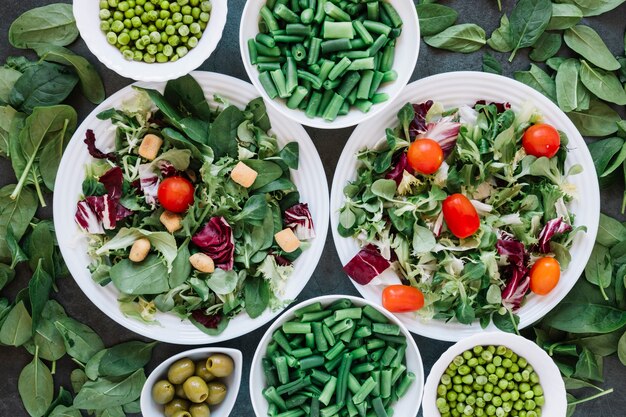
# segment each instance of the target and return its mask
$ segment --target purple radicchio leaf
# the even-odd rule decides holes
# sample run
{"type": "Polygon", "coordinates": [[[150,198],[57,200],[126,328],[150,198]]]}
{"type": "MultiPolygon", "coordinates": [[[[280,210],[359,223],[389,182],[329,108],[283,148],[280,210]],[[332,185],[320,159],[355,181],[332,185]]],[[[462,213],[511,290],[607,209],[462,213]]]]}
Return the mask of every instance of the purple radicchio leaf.
{"type": "Polygon", "coordinates": [[[568,232],[572,229],[571,225],[565,222],[563,218],[559,217],[560,218],[553,219],[547,222],[541,231],[538,238],[538,242],[535,249],[544,254],[551,252],[550,245],[551,239],[557,234],[562,234],[568,232]]]}
{"type": "Polygon", "coordinates": [[[285,226],[292,229],[299,240],[307,240],[315,238],[316,234],[314,228],[312,217],[307,204],[305,203],[299,203],[284,211],[284,220],[285,226]]]}
{"type": "Polygon", "coordinates": [[[426,130],[415,138],[428,138],[438,142],[442,149],[444,154],[448,155],[452,151],[456,144],[461,124],[458,122],[454,122],[452,117],[446,117],[437,121],[426,125],[426,130]]]}
{"type": "Polygon", "coordinates": [[[172,163],[166,160],[161,160],[157,162],[157,166],[159,169],[164,179],[165,178],[174,176],[179,175],[179,171],[176,169],[172,163]]]}
{"type": "Polygon", "coordinates": [[[146,203],[154,206],[157,201],[158,190],[160,181],[157,175],[153,172],[151,164],[142,164],[138,166],[138,170],[140,183],[140,188],[144,195],[146,203]]]}
{"type": "Polygon", "coordinates": [[[411,138],[415,138],[418,135],[426,131],[426,116],[428,112],[432,106],[434,104],[432,100],[425,101],[427,102],[417,104],[413,104],[413,107],[415,114],[414,120],[410,123],[409,132],[411,138]]]}
{"type": "Polygon", "coordinates": [[[104,234],[105,232],[101,221],[99,216],[90,205],[87,201],[83,200],[78,202],[77,206],[77,210],[75,216],[75,220],[81,229],[88,233],[95,234],[104,234]]]}
{"type": "Polygon", "coordinates": [[[222,316],[220,314],[208,315],[205,314],[203,309],[196,309],[191,312],[192,318],[197,322],[207,328],[216,329],[222,320],[222,316]]]}
{"type": "Polygon", "coordinates": [[[109,170],[99,178],[99,182],[103,184],[108,194],[111,198],[115,200],[119,200],[122,195],[123,175],[122,168],[115,166],[109,170]]]}
{"type": "Polygon", "coordinates": [[[89,233],[100,234],[104,233],[104,229],[109,230],[115,229],[119,216],[120,220],[132,213],[124,208],[119,209],[120,205],[107,194],[103,196],[90,196],[81,201],[77,205],[77,211],[75,215],[75,220],[82,229],[89,233]],[[100,224],[96,227],[96,221],[100,224]]]}
{"type": "Polygon", "coordinates": [[[234,241],[232,229],[226,220],[222,217],[212,217],[204,226],[203,228],[192,237],[192,242],[202,250],[206,254],[211,257],[214,262],[216,267],[227,271],[232,269],[234,264],[234,241]]]}
{"type": "Polygon", "coordinates": [[[363,248],[343,267],[344,272],[360,285],[366,285],[370,283],[372,279],[379,275],[390,266],[390,262],[383,257],[374,245],[369,244],[363,248]]]}
{"type": "Polygon", "coordinates": [[[278,266],[288,266],[293,265],[291,264],[293,263],[283,256],[275,254],[276,253],[269,253],[274,256],[275,261],[278,266]]]}
{"type": "Polygon", "coordinates": [[[87,146],[89,154],[96,159],[107,159],[111,161],[115,161],[116,157],[115,153],[111,152],[109,153],[105,153],[100,150],[96,147],[96,138],[93,130],[89,129],[86,132],[86,136],[84,142],[87,146]]]}
{"type": "Polygon", "coordinates": [[[511,108],[511,106],[509,102],[491,102],[487,104],[486,100],[477,100],[473,107],[475,110],[478,106],[495,105],[497,110],[497,114],[502,113],[511,108]]]}
{"type": "Polygon", "coordinates": [[[394,180],[396,182],[396,186],[400,184],[403,178],[404,171],[414,174],[413,169],[409,166],[407,157],[406,152],[402,152],[399,157],[395,164],[393,165],[394,167],[391,171],[386,174],[385,178],[394,180]]]}
{"type": "Polygon", "coordinates": [[[508,310],[515,311],[520,307],[525,295],[529,289],[530,279],[528,275],[529,269],[527,265],[528,261],[528,254],[523,244],[513,238],[513,236],[507,233],[502,233],[500,238],[496,244],[496,249],[501,256],[506,256],[509,264],[503,272],[506,282],[506,286],[502,293],[502,303],[508,310]]]}

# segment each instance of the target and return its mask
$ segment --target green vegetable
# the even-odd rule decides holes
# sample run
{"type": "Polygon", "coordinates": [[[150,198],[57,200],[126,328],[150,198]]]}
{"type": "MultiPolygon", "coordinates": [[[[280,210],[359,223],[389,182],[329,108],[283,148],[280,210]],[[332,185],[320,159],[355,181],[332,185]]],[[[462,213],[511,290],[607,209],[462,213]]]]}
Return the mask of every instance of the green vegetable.
{"type": "Polygon", "coordinates": [[[552,11],[552,3],[548,0],[519,0],[516,4],[510,16],[510,24],[511,44],[513,48],[509,61],[512,61],[518,50],[522,48],[534,45],[546,29],[549,23],[552,11]]]}
{"type": "Polygon", "coordinates": [[[548,25],[546,29],[549,30],[561,30],[570,28],[576,25],[583,18],[583,14],[580,8],[573,4],[563,3],[564,4],[556,3],[552,3],[552,14],[548,25]]]}
{"type": "Polygon", "coordinates": [[[529,71],[518,71],[514,73],[514,78],[518,81],[522,82],[540,92],[554,102],[557,102],[557,93],[555,80],[554,80],[544,71],[539,67],[532,63],[529,71]]]}
{"type": "Polygon", "coordinates": [[[583,84],[579,77],[581,65],[579,61],[575,59],[567,59],[559,65],[555,78],[557,102],[560,108],[565,112],[570,112],[578,109],[585,110],[589,108],[589,104],[590,96],[589,92],[583,84]]]}
{"type": "Polygon", "coordinates": [[[105,379],[100,378],[95,381],[87,381],[82,387],[74,400],[74,407],[79,409],[98,410],[103,410],[129,403],[137,399],[146,380],[143,369],[139,369],[124,379],[115,382],[105,379]]]}
{"type": "Polygon", "coordinates": [[[35,107],[53,106],[62,102],[68,97],[78,82],[78,78],[72,71],[61,65],[45,62],[36,65],[28,67],[14,85],[9,98],[11,105],[22,110],[27,113],[32,113],[35,107]]]}
{"type": "Polygon", "coordinates": [[[43,310],[48,300],[53,283],[52,277],[42,268],[42,262],[40,259],[34,274],[29,283],[29,297],[31,306],[32,324],[32,332],[34,334],[42,317],[43,310]]]}
{"type": "Polygon", "coordinates": [[[613,307],[596,304],[585,305],[563,302],[558,306],[544,319],[544,323],[556,329],[565,331],[571,333],[609,333],[618,329],[626,325],[626,312],[613,307]],[[578,317],[574,322],[570,317],[578,317]]]}
{"type": "Polygon", "coordinates": [[[580,77],[581,81],[590,92],[594,94],[599,98],[608,102],[620,105],[626,105],[626,91],[615,74],[611,72],[590,66],[585,60],[581,60],[582,63],[580,71],[580,77]]]}
{"type": "Polygon", "coordinates": [[[54,3],[41,7],[32,9],[24,13],[15,20],[11,25],[9,29],[9,41],[14,47],[21,48],[29,48],[41,44],[48,44],[60,46],[65,46],[71,44],[78,37],[79,33],[75,23],[71,4],[54,3]]]}
{"type": "Polygon", "coordinates": [[[147,343],[136,341],[123,343],[105,350],[103,356],[99,362],[98,373],[99,376],[114,377],[126,376],[144,367],[149,361],[151,357],[153,349],[157,342],[147,343]]]}
{"type": "Polygon", "coordinates": [[[9,101],[10,94],[17,80],[21,77],[22,73],[12,68],[4,67],[0,67],[0,102],[8,103],[9,101]]]}
{"type": "MultiPolygon", "coordinates": [[[[34,216],[37,209],[37,200],[35,192],[29,187],[25,187],[15,200],[10,197],[16,189],[16,185],[8,185],[0,189],[0,233],[4,236],[8,236],[8,228],[10,224],[12,232],[12,236],[17,240],[21,239],[28,227],[30,222],[34,216]]],[[[0,242],[0,260],[8,261],[12,258],[8,243],[8,239],[2,239],[0,242]]]]}
{"type": "Polygon", "coordinates": [[[620,64],[614,57],[595,30],[588,26],[582,25],[577,26],[567,29],[564,34],[564,39],[567,46],[595,65],[603,69],[610,71],[616,70],[620,68],[620,64]]]}
{"type": "Polygon", "coordinates": [[[607,136],[617,131],[617,124],[621,119],[618,113],[609,106],[598,100],[590,99],[589,110],[575,110],[567,114],[583,136],[607,136]]]}
{"type": "Polygon", "coordinates": [[[510,22],[506,14],[503,14],[500,22],[500,26],[492,33],[490,38],[487,40],[487,44],[493,49],[500,52],[509,52],[513,50],[513,41],[511,36],[510,27],[510,22]]]}
{"type": "Polygon", "coordinates": [[[10,311],[5,317],[0,330],[0,343],[5,345],[19,347],[28,341],[32,335],[32,319],[25,306],[23,301],[19,301],[10,311]]]}
{"type": "Polygon", "coordinates": [[[23,403],[26,410],[31,417],[41,417],[45,415],[53,400],[54,392],[54,386],[51,373],[47,366],[39,360],[37,351],[32,362],[25,366],[21,372],[18,381],[18,390],[23,403]]]}
{"type": "Polygon", "coordinates": [[[529,56],[533,61],[542,62],[554,56],[558,52],[561,47],[562,43],[562,39],[561,35],[556,33],[544,32],[534,44],[532,47],[532,50],[529,56]]]}
{"type": "Polygon", "coordinates": [[[64,317],[56,320],[54,324],[63,337],[67,353],[73,358],[83,363],[87,363],[91,357],[104,348],[103,342],[100,338],[92,329],[76,320],[69,317],[64,317]]]}
{"type": "Polygon", "coordinates": [[[447,6],[434,3],[424,3],[416,5],[416,8],[419,20],[421,37],[436,35],[454,24],[458,17],[458,12],[452,8],[447,6]]]}
{"type": "Polygon", "coordinates": [[[151,254],[143,262],[135,263],[126,258],[112,266],[110,273],[111,279],[116,287],[125,294],[133,295],[150,294],[157,294],[165,292],[169,290],[168,279],[168,273],[166,265],[157,255],[151,254]]]}
{"type": "Polygon", "coordinates": [[[448,50],[456,52],[469,53],[479,50],[486,42],[486,36],[484,30],[476,24],[460,24],[452,26],[433,36],[424,37],[424,41],[429,45],[436,48],[448,50]]]}
{"type": "Polygon", "coordinates": [[[577,6],[582,11],[584,16],[596,16],[605,13],[614,9],[624,2],[624,0],[557,0],[561,3],[573,4],[577,6]]]}
{"type": "Polygon", "coordinates": [[[599,244],[596,244],[585,269],[585,278],[591,283],[599,287],[604,299],[608,301],[608,297],[605,292],[605,288],[610,286],[612,278],[612,263],[608,248],[605,247],[599,244]]]}

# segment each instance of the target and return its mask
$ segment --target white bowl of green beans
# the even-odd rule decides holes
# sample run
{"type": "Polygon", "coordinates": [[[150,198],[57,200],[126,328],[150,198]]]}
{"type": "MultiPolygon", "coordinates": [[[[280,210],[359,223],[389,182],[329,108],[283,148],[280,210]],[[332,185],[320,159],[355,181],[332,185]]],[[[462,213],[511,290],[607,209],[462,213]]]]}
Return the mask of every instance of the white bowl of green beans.
{"type": "Polygon", "coordinates": [[[242,15],[240,30],[240,47],[245,69],[252,82],[266,100],[281,113],[303,125],[325,129],[333,129],[354,126],[372,117],[393,101],[407,84],[416,65],[420,44],[419,24],[413,0],[388,0],[361,2],[333,2],[325,0],[254,0],[247,2],[242,15]]]}
{"type": "Polygon", "coordinates": [[[465,338],[448,349],[432,367],[425,386],[422,406],[424,415],[430,417],[438,417],[449,415],[454,407],[462,415],[508,416],[521,415],[528,417],[565,417],[567,409],[567,403],[565,385],[557,366],[546,352],[533,342],[518,335],[501,332],[487,332],[465,338]]]}
{"type": "Polygon", "coordinates": [[[412,336],[397,318],[379,306],[361,298],[342,295],[328,295],[307,300],[291,308],[275,321],[267,331],[259,344],[252,362],[249,383],[251,400],[257,417],[276,415],[287,417],[314,416],[319,417],[339,415],[346,412],[353,416],[355,412],[380,417],[391,415],[406,417],[415,417],[419,410],[424,380],[421,356],[412,336]]]}
{"type": "Polygon", "coordinates": [[[90,50],[104,65],[121,76],[139,81],[158,82],[177,78],[187,74],[200,66],[215,50],[222,36],[227,16],[227,0],[83,0],[73,2],[73,11],[80,34],[90,50]]]}

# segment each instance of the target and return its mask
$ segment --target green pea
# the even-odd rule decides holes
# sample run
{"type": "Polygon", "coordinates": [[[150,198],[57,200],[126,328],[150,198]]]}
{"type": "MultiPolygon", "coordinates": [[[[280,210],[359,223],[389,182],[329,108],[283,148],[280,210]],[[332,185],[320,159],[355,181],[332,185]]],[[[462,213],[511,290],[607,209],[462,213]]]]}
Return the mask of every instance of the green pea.
{"type": "Polygon", "coordinates": [[[124,11],[124,16],[128,19],[130,19],[135,16],[135,14],[134,10],[130,9],[125,12],[124,11]]]}
{"type": "Polygon", "coordinates": [[[166,57],[170,57],[174,54],[174,50],[172,46],[168,44],[165,44],[163,48],[163,53],[166,57]]]}
{"type": "Polygon", "coordinates": [[[184,15],[182,21],[185,25],[189,25],[195,21],[191,15],[184,15]]]}
{"type": "Polygon", "coordinates": [[[201,13],[201,9],[197,7],[193,7],[191,13],[191,14],[194,19],[198,19],[201,13]]]}
{"type": "Polygon", "coordinates": [[[111,25],[111,30],[116,33],[117,33],[121,32],[124,28],[124,26],[123,22],[119,20],[115,20],[111,25]]]}
{"type": "Polygon", "coordinates": [[[146,3],[143,8],[144,8],[144,11],[147,12],[154,10],[155,10],[155,6],[151,3],[146,3]]]}
{"type": "Polygon", "coordinates": [[[146,0],[135,0],[137,5],[142,6],[145,4],[146,4],[146,0]]]}
{"type": "Polygon", "coordinates": [[[118,42],[122,45],[128,45],[131,39],[129,34],[125,33],[123,33],[118,36],[118,42]]]}
{"type": "Polygon", "coordinates": [[[123,1],[118,4],[118,10],[122,11],[123,12],[127,11],[129,9],[129,5],[127,1],[123,1]]]}
{"type": "Polygon", "coordinates": [[[133,61],[142,61],[143,59],[143,53],[140,51],[134,51],[133,61]]]}
{"type": "Polygon", "coordinates": [[[104,20],[108,19],[111,17],[111,13],[110,10],[106,9],[101,9],[99,13],[99,17],[104,20]]]}
{"type": "Polygon", "coordinates": [[[179,58],[179,56],[175,54],[176,55],[174,55],[170,58],[170,62],[176,62],[179,58]]]}
{"type": "Polygon", "coordinates": [[[115,45],[117,42],[117,34],[113,32],[108,32],[106,35],[107,42],[112,45],[115,45]]]}
{"type": "Polygon", "coordinates": [[[130,49],[123,51],[123,57],[127,60],[133,60],[134,54],[135,53],[131,50],[130,49]]]}
{"type": "Polygon", "coordinates": [[[140,15],[144,13],[144,11],[143,7],[140,6],[136,6],[134,9],[135,15],[140,15]]]}
{"type": "Polygon", "coordinates": [[[106,32],[110,31],[110,25],[108,21],[101,21],[100,23],[100,27],[101,31],[106,32]]]}
{"type": "Polygon", "coordinates": [[[183,17],[183,15],[181,13],[177,12],[172,15],[172,20],[177,23],[182,21],[183,17]]]}
{"type": "Polygon", "coordinates": [[[201,21],[202,22],[207,23],[209,21],[210,17],[210,15],[208,13],[204,12],[202,12],[199,17],[201,21]]]}
{"type": "Polygon", "coordinates": [[[212,9],[212,5],[210,1],[202,1],[202,3],[200,5],[201,10],[204,12],[210,12],[212,9]]]}
{"type": "Polygon", "coordinates": [[[183,57],[188,53],[188,48],[184,46],[178,46],[180,47],[176,48],[176,54],[180,57],[182,58],[183,57]]]}
{"type": "Polygon", "coordinates": [[[132,28],[132,26],[131,19],[125,19],[123,22],[125,29],[123,30],[127,30],[132,28]]]}
{"type": "Polygon", "coordinates": [[[149,63],[153,63],[156,61],[156,57],[153,55],[148,54],[144,54],[143,59],[144,62],[149,63]]]}
{"type": "Polygon", "coordinates": [[[108,0],[108,5],[111,7],[117,7],[118,5],[118,0],[108,0]]]}
{"type": "Polygon", "coordinates": [[[157,30],[163,30],[165,28],[166,22],[164,20],[160,19],[159,19],[155,22],[155,26],[157,30]]]}
{"type": "Polygon", "coordinates": [[[183,25],[178,28],[178,32],[180,36],[188,36],[190,32],[189,28],[187,25],[183,25]]]}
{"type": "Polygon", "coordinates": [[[189,39],[187,42],[187,46],[190,48],[194,48],[198,45],[199,41],[197,37],[193,36],[189,38],[189,39]]]}
{"type": "Polygon", "coordinates": [[[100,9],[108,9],[109,6],[108,1],[104,0],[100,0],[99,5],[100,9]]]}
{"type": "Polygon", "coordinates": [[[172,46],[178,46],[180,42],[180,38],[176,35],[175,35],[168,37],[168,43],[172,46]]]}
{"type": "Polygon", "coordinates": [[[161,43],[158,44],[166,43],[168,40],[169,36],[165,33],[161,33],[160,40],[161,43]]]}
{"type": "Polygon", "coordinates": [[[166,19],[170,17],[170,12],[167,10],[161,10],[159,13],[159,18],[162,19],[166,19]]]}
{"type": "Polygon", "coordinates": [[[146,52],[150,55],[154,55],[155,57],[158,52],[158,50],[157,45],[153,44],[151,44],[146,46],[146,52]]]}

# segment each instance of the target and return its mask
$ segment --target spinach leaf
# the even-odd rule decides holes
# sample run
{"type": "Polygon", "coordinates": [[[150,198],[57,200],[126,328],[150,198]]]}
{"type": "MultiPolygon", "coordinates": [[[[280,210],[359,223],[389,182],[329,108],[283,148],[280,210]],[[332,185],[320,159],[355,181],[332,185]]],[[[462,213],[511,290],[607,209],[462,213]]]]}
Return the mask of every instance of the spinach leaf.
{"type": "Polygon", "coordinates": [[[92,380],[96,380],[99,376],[99,366],[102,359],[106,352],[106,349],[103,349],[90,358],[88,362],[85,365],[84,371],[88,378],[92,380]]]}
{"type": "Polygon", "coordinates": [[[41,264],[41,268],[52,277],[56,276],[54,261],[55,240],[53,233],[48,222],[42,221],[33,227],[31,234],[27,238],[26,246],[29,257],[29,266],[34,273],[39,267],[40,262],[41,264]]]}
{"type": "Polygon", "coordinates": [[[431,230],[426,227],[420,225],[416,223],[413,228],[414,232],[412,241],[413,245],[412,249],[414,252],[412,253],[418,254],[430,252],[436,245],[436,239],[434,235],[431,230]]]}
{"type": "Polygon", "coordinates": [[[237,142],[237,130],[239,126],[245,119],[244,113],[235,106],[229,106],[224,109],[216,118],[211,127],[208,144],[212,148],[216,158],[224,156],[230,156],[234,158],[238,157],[237,142]]]}
{"type": "Polygon", "coordinates": [[[51,373],[47,366],[38,358],[38,354],[35,354],[33,361],[24,367],[19,376],[18,383],[18,390],[25,409],[31,417],[43,417],[54,399],[54,384],[51,373]]]}
{"type": "Polygon", "coordinates": [[[577,110],[567,114],[583,136],[607,136],[617,131],[617,124],[621,119],[620,115],[608,105],[598,100],[592,99],[588,110],[577,110]]]}
{"type": "Polygon", "coordinates": [[[84,324],[70,317],[61,317],[53,323],[63,337],[67,353],[73,358],[83,363],[87,363],[91,357],[104,348],[104,345],[100,337],[90,328],[84,324]]]}
{"type": "Polygon", "coordinates": [[[416,8],[419,20],[420,30],[421,37],[436,35],[454,24],[458,17],[458,12],[454,9],[450,7],[438,4],[417,4],[416,8]]]}
{"type": "Polygon", "coordinates": [[[434,36],[428,36],[423,39],[429,45],[436,48],[452,51],[454,52],[469,53],[479,50],[482,46],[486,44],[486,35],[484,30],[476,24],[458,24],[450,27],[434,36]]]}
{"type": "Polygon", "coordinates": [[[572,302],[567,301],[560,304],[545,318],[543,323],[555,329],[573,333],[609,333],[619,329],[626,325],[626,312],[615,308],[599,304],[588,304],[572,302]],[[576,316],[576,320],[571,319],[576,316]]]}
{"type": "Polygon", "coordinates": [[[618,355],[619,359],[624,366],[626,366],[626,331],[619,340],[618,347],[618,355]]]}
{"type": "Polygon", "coordinates": [[[567,58],[556,56],[558,57],[553,57],[548,59],[546,62],[547,67],[551,68],[552,70],[557,71],[560,67],[567,59],[567,58]]]}
{"type": "Polygon", "coordinates": [[[564,61],[559,65],[555,79],[557,103],[562,110],[567,113],[578,109],[589,108],[590,93],[582,83],[579,75],[581,66],[579,60],[571,58],[564,61]]]}
{"type": "Polygon", "coordinates": [[[250,159],[243,162],[258,173],[257,177],[255,181],[250,188],[252,190],[256,190],[270,183],[279,178],[283,175],[283,171],[279,165],[273,162],[261,160],[250,159]]]}
{"type": "Polygon", "coordinates": [[[219,295],[224,295],[229,294],[235,290],[237,286],[238,280],[237,273],[233,270],[225,271],[219,268],[217,268],[210,276],[206,283],[210,289],[214,292],[219,295]]]}
{"type": "Polygon", "coordinates": [[[161,133],[164,139],[177,149],[186,149],[190,151],[192,156],[197,159],[202,160],[206,159],[213,160],[213,150],[203,143],[197,142],[192,142],[179,132],[169,127],[162,130],[161,133]]]}
{"type": "Polygon", "coordinates": [[[575,4],[566,4],[552,3],[552,14],[548,25],[546,29],[549,30],[561,30],[570,28],[576,25],[582,19],[583,15],[582,11],[575,4]]]}
{"type": "Polygon", "coordinates": [[[626,240],[626,226],[617,220],[602,213],[600,213],[600,220],[596,243],[607,248],[610,248],[620,242],[626,240]]]}
{"type": "Polygon", "coordinates": [[[596,243],[594,247],[589,260],[585,268],[585,278],[591,283],[599,287],[603,296],[606,301],[609,299],[604,290],[610,286],[612,278],[612,266],[611,257],[609,251],[606,247],[596,243]]]}
{"type": "Polygon", "coordinates": [[[244,291],[245,307],[246,311],[251,318],[259,317],[265,310],[269,304],[270,294],[269,287],[266,280],[260,277],[248,277],[245,282],[244,291]]]}
{"type": "Polygon", "coordinates": [[[499,52],[509,52],[513,50],[510,28],[510,22],[506,14],[504,14],[501,19],[499,27],[492,33],[490,38],[487,40],[487,44],[493,49],[499,52]]]}
{"type": "Polygon", "coordinates": [[[32,335],[32,320],[25,306],[24,301],[19,301],[11,310],[6,317],[0,329],[0,343],[9,346],[13,346],[17,347],[22,345],[30,339],[32,335]]]}
{"type": "Polygon", "coordinates": [[[611,333],[589,336],[575,339],[574,341],[578,346],[587,348],[596,355],[605,356],[609,356],[616,352],[619,339],[621,332],[617,331],[611,333]]]}
{"type": "Polygon", "coordinates": [[[579,54],[587,60],[597,66],[608,71],[618,70],[620,65],[596,31],[589,26],[581,25],[567,29],[564,34],[564,38],[565,42],[571,49],[579,54]]]}
{"type": "Polygon", "coordinates": [[[12,139],[12,127],[15,120],[16,124],[22,118],[23,114],[18,112],[10,106],[0,106],[0,156],[5,157],[10,157],[10,143],[12,139]]]}
{"type": "Polygon", "coordinates": [[[0,67],[0,103],[8,103],[9,101],[10,94],[14,86],[17,81],[22,75],[22,73],[12,68],[0,67]]]}
{"type": "Polygon", "coordinates": [[[138,341],[131,341],[125,343],[119,344],[106,350],[99,364],[99,375],[107,377],[118,377],[128,375],[144,367],[149,362],[152,355],[152,350],[158,342],[146,343],[138,341]]]}
{"type": "Polygon", "coordinates": [[[500,62],[490,54],[486,52],[483,54],[482,61],[482,71],[484,72],[502,75],[502,66],[500,62]]]}
{"type": "Polygon", "coordinates": [[[167,264],[168,268],[168,272],[171,270],[173,262],[177,256],[177,252],[176,241],[173,235],[167,232],[152,232],[147,230],[136,228],[122,228],[114,237],[96,251],[96,255],[103,255],[109,252],[121,249],[125,249],[134,244],[134,242],[141,238],[147,238],[150,242],[151,246],[161,253],[167,264]]]}
{"type": "Polygon", "coordinates": [[[18,17],[11,25],[9,29],[9,41],[15,48],[29,48],[37,44],[43,43],[62,46],[68,45],[78,38],[79,33],[75,23],[71,4],[56,3],[32,9],[27,11],[18,17]]]}
{"type": "Polygon", "coordinates": [[[82,368],[76,368],[71,372],[70,377],[70,382],[73,390],[76,395],[88,380],[88,378],[82,368]]]}
{"type": "Polygon", "coordinates": [[[156,254],[150,254],[144,261],[137,263],[133,262],[128,259],[124,259],[112,266],[110,272],[111,280],[118,290],[126,294],[133,295],[142,295],[159,294],[169,290],[168,279],[168,271],[164,262],[156,254]]]}
{"type": "Polygon", "coordinates": [[[246,201],[244,206],[240,213],[237,214],[234,218],[235,221],[243,221],[250,224],[260,225],[266,217],[268,209],[268,204],[264,194],[255,194],[246,201]]]}
{"type": "Polygon", "coordinates": [[[578,378],[589,379],[602,382],[603,380],[602,357],[595,355],[587,348],[584,348],[576,364],[575,372],[573,376],[578,378]]]}
{"type": "Polygon", "coordinates": [[[620,105],[626,105],[626,92],[614,72],[611,72],[590,66],[585,60],[581,60],[582,63],[580,71],[580,78],[582,82],[588,90],[599,98],[608,102],[620,105]]]}
{"type": "Polygon", "coordinates": [[[513,49],[509,61],[512,61],[518,50],[522,48],[534,45],[545,30],[548,25],[552,11],[552,5],[550,0],[519,0],[513,10],[510,17],[510,32],[513,49]]]}
{"type": "Polygon", "coordinates": [[[80,87],[82,92],[89,101],[95,104],[101,103],[104,99],[106,94],[102,80],[96,69],[88,60],[81,56],[74,53],[70,50],[61,46],[46,44],[44,45],[36,45],[34,48],[39,57],[45,61],[58,63],[67,66],[73,67],[79,78],[80,87]]]}
{"type": "Polygon", "coordinates": [[[256,193],[264,194],[269,193],[275,191],[295,191],[297,188],[295,184],[291,181],[285,178],[279,178],[266,185],[255,190],[256,193]]]}
{"type": "Polygon", "coordinates": [[[266,106],[261,96],[249,102],[244,111],[252,113],[252,123],[260,129],[265,132],[269,131],[271,128],[271,123],[267,111],[266,106]]]}
{"type": "Polygon", "coordinates": [[[53,409],[51,413],[48,417],[82,417],[82,415],[79,410],[73,407],[69,407],[62,405],[58,405],[53,409]]]}
{"type": "Polygon", "coordinates": [[[600,15],[614,9],[624,2],[626,0],[555,0],[560,3],[573,4],[580,8],[584,16],[595,16],[600,15]]]}
{"type": "Polygon", "coordinates": [[[492,321],[495,326],[500,330],[509,333],[517,333],[520,317],[516,315],[509,312],[505,312],[505,314],[500,314],[499,312],[495,312],[492,316],[492,321]]]}
{"type": "Polygon", "coordinates": [[[79,409],[94,410],[104,410],[108,408],[119,406],[136,400],[139,396],[146,379],[143,369],[139,369],[125,379],[116,382],[101,378],[95,381],[87,381],[78,393],[74,400],[74,407],[79,409]]]}
{"type": "Polygon", "coordinates": [[[54,325],[53,321],[46,318],[41,318],[36,328],[33,338],[24,344],[25,349],[33,355],[35,354],[37,348],[39,348],[39,357],[45,360],[54,361],[61,359],[67,353],[65,347],[63,338],[60,333],[54,325]]]}
{"type": "Polygon", "coordinates": [[[556,83],[546,72],[534,64],[531,64],[531,67],[529,71],[518,71],[514,73],[514,78],[519,81],[531,87],[540,92],[554,102],[556,102],[556,83]]]}
{"type": "Polygon", "coordinates": [[[5,286],[11,282],[12,282],[15,277],[15,271],[11,266],[3,264],[0,264],[0,290],[4,288],[5,286]]]}
{"type": "Polygon", "coordinates": [[[140,400],[141,399],[139,399],[130,403],[124,404],[123,407],[123,411],[128,414],[136,414],[141,413],[140,400]]]}
{"type": "Polygon", "coordinates": [[[124,417],[126,416],[124,410],[121,406],[113,406],[115,407],[110,407],[102,411],[97,417],[124,417]]]}
{"type": "Polygon", "coordinates": [[[288,167],[292,169],[297,170],[299,165],[299,142],[291,142],[286,144],[283,148],[279,153],[279,155],[282,160],[288,167]]]}
{"type": "Polygon", "coordinates": [[[211,119],[211,111],[202,89],[196,80],[190,75],[186,75],[177,79],[168,81],[164,91],[164,96],[166,100],[186,115],[191,116],[209,122],[211,119]]]}
{"type": "Polygon", "coordinates": [[[46,413],[44,417],[48,417],[52,413],[55,408],[61,405],[67,407],[72,406],[73,398],[70,392],[61,386],[59,389],[59,393],[51,404],[46,413]]]}
{"type": "Polygon", "coordinates": [[[172,271],[170,272],[168,280],[169,288],[175,288],[184,283],[190,277],[192,270],[189,258],[191,254],[188,248],[189,242],[187,239],[178,249],[176,257],[172,264],[172,271]]]}
{"type": "Polygon", "coordinates": [[[61,65],[46,62],[42,62],[34,66],[28,67],[17,81],[14,86],[11,92],[9,101],[14,108],[22,110],[27,113],[32,113],[35,107],[52,106],[63,102],[70,94],[78,82],[78,78],[74,72],[61,65]]]}
{"type": "Polygon", "coordinates": [[[544,32],[535,43],[532,47],[532,50],[529,56],[533,61],[542,62],[554,56],[558,52],[562,45],[562,37],[559,33],[554,33],[544,32]]]}
{"type": "MultiPolygon", "coordinates": [[[[7,227],[6,242],[10,252],[11,256],[11,263],[10,267],[12,271],[18,263],[20,263],[28,260],[28,256],[22,249],[19,244],[18,240],[16,239],[11,226],[10,223],[7,227]]],[[[1,289],[4,285],[0,285],[1,289]]]]}
{"type": "Polygon", "coordinates": [[[40,259],[38,265],[28,285],[31,308],[32,320],[32,333],[34,334],[42,317],[43,310],[49,298],[50,292],[52,290],[53,280],[51,276],[42,268],[42,262],[40,259]]]}

